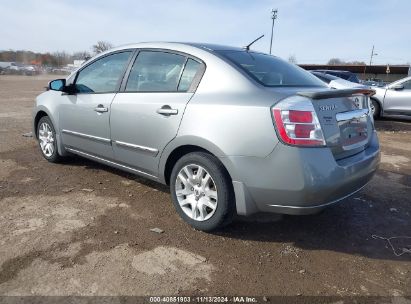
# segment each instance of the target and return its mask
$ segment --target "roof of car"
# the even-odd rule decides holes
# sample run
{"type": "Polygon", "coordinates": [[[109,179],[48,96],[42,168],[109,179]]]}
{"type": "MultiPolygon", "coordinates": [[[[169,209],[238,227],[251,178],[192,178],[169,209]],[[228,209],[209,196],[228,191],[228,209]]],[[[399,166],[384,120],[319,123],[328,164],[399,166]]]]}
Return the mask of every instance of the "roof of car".
{"type": "Polygon", "coordinates": [[[329,72],[344,73],[348,73],[352,74],[352,72],[343,70],[313,70],[315,71],[327,73],[329,72]]]}
{"type": "Polygon", "coordinates": [[[207,43],[182,43],[185,44],[190,45],[195,47],[200,48],[206,49],[214,51],[237,51],[245,51],[244,48],[240,47],[238,47],[223,45],[207,43]]]}
{"type": "Polygon", "coordinates": [[[116,49],[133,48],[138,48],[142,47],[147,48],[166,48],[164,47],[177,48],[183,46],[191,46],[196,48],[203,49],[209,51],[220,51],[224,50],[239,51],[244,51],[244,49],[240,47],[229,46],[209,43],[189,42],[143,42],[137,43],[129,44],[117,47],[116,49]]]}

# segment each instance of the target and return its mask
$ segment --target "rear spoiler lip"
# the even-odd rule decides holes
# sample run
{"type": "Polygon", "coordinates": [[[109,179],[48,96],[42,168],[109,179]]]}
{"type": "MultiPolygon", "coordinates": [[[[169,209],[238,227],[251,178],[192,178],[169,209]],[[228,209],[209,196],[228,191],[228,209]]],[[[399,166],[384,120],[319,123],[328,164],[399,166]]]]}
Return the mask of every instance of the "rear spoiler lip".
{"type": "Polygon", "coordinates": [[[357,94],[363,94],[369,96],[373,96],[376,92],[377,91],[370,89],[366,89],[360,88],[358,89],[346,89],[330,90],[315,92],[298,92],[297,95],[306,97],[310,98],[314,100],[325,99],[331,98],[346,97],[351,96],[357,94]]]}

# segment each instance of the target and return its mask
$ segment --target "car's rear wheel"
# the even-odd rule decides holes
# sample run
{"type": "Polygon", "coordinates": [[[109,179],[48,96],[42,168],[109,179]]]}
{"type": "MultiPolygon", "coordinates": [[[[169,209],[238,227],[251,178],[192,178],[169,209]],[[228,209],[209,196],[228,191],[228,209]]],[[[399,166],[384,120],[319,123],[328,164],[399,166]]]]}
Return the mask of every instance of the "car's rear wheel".
{"type": "Polygon", "coordinates": [[[211,231],[224,226],[230,223],[235,211],[235,200],[231,181],[224,167],[217,158],[207,153],[201,152],[194,152],[186,155],[177,161],[172,171],[170,185],[173,203],[178,213],[185,221],[198,230],[207,231],[211,231]]]}
{"type": "Polygon", "coordinates": [[[380,115],[380,106],[378,102],[376,100],[372,99],[371,98],[370,109],[374,118],[378,118],[380,115]]]}
{"type": "Polygon", "coordinates": [[[38,143],[43,156],[47,160],[54,163],[60,161],[61,157],[58,153],[57,146],[56,133],[53,124],[48,116],[43,116],[39,121],[37,127],[37,133],[38,143]]]}

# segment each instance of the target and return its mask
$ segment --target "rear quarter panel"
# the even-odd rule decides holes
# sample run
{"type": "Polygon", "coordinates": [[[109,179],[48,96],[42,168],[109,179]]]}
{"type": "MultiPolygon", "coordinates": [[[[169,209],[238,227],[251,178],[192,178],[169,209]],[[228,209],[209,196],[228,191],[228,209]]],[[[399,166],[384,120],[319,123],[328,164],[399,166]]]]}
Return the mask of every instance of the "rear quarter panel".
{"type": "Polygon", "coordinates": [[[252,100],[257,100],[255,94],[244,95],[231,93],[233,94],[199,94],[193,97],[187,107],[177,136],[195,136],[212,143],[219,148],[221,155],[216,155],[221,157],[226,156],[242,156],[265,157],[272,151],[278,142],[272,120],[271,116],[270,107],[266,104],[253,104],[252,100]]]}

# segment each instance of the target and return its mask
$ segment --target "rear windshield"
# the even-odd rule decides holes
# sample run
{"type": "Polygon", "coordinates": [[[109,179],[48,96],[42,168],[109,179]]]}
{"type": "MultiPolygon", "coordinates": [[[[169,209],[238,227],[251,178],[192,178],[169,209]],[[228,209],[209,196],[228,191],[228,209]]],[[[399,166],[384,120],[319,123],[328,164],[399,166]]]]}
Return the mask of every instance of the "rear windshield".
{"type": "Polygon", "coordinates": [[[324,87],[325,85],[322,81],[303,69],[297,66],[284,61],[276,57],[260,53],[241,51],[217,51],[218,54],[227,59],[239,67],[249,75],[264,86],[271,87],[296,86],[301,87],[324,87]]]}

